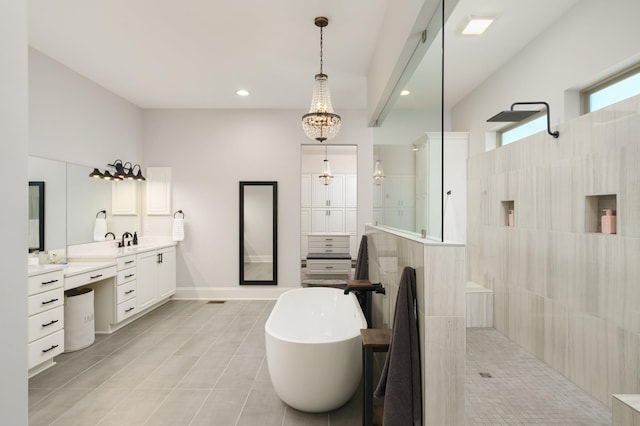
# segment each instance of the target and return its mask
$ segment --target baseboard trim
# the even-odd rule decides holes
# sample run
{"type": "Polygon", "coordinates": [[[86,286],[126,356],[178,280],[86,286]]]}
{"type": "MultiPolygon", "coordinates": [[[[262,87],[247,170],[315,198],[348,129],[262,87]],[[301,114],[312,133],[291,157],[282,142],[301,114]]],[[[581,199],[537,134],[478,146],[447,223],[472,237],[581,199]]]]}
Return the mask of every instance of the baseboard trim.
{"type": "Polygon", "coordinates": [[[184,288],[178,287],[172,299],[177,300],[259,300],[263,299],[268,300],[275,300],[283,293],[287,291],[299,287],[282,287],[260,286],[244,286],[242,287],[198,287],[184,288]]]}

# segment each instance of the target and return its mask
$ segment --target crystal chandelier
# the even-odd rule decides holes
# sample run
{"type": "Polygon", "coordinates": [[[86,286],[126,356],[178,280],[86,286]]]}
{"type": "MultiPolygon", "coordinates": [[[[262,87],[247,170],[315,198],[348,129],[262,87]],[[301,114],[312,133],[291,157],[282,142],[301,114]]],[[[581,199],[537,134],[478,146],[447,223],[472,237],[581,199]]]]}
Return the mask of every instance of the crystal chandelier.
{"type": "Polygon", "coordinates": [[[376,185],[381,185],[384,180],[385,177],[381,162],[380,160],[376,160],[375,163],[373,178],[376,185]]]}
{"type": "Polygon", "coordinates": [[[315,80],[313,90],[313,95],[310,110],[308,114],[303,115],[302,120],[303,128],[307,136],[320,142],[332,139],[336,136],[340,128],[341,120],[340,116],[334,113],[330,97],[327,75],[323,73],[323,27],[328,25],[328,18],[324,17],[317,17],[315,20],[315,25],[320,28],[320,73],[315,75],[315,80]]]}
{"type": "Polygon", "coordinates": [[[327,156],[327,146],[325,146],[325,158],[323,162],[322,172],[321,173],[319,177],[321,181],[325,186],[330,184],[332,180],[334,177],[331,173],[330,165],[327,156]]]}

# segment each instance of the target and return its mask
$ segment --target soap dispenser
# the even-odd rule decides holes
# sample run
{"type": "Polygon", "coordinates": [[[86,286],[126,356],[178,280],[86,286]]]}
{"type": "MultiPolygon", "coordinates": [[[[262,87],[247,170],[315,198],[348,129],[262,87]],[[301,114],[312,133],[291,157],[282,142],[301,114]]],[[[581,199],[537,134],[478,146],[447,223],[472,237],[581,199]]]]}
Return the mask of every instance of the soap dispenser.
{"type": "Polygon", "coordinates": [[[133,245],[138,245],[138,241],[137,232],[134,231],[133,240],[133,245]]]}
{"type": "Polygon", "coordinates": [[[601,218],[601,232],[604,234],[616,234],[616,217],[613,213],[613,209],[603,209],[603,215],[601,218]]]}

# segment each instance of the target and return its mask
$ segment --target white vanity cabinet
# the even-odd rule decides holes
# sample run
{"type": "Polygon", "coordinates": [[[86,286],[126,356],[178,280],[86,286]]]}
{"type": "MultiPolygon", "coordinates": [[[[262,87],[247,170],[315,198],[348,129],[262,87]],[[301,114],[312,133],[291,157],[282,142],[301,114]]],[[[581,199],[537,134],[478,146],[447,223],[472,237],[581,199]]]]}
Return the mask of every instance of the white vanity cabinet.
{"type": "Polygon", "coordinates": [[[117,258],[117,267],[116,290],[115,294],[116,310],[115,314],[117,323],[118,323],[137,313],[137,299],[136,301],[137,291],[137,255],[131,255],[117,258]]]}
{"type": "Polygon", "coordinates": [[[139,312],[157,302],[174,294],[176,289],[176,254],[175,247],[168,247],[137,254],[137,306],[139,312]]]}
{"type": "Polygon", "coordinates": [[[44,271],[37,273],[30,273],[28,281],[28,365],[30,375],[34,374],[49,366],[53,365],[53,357],[63,352],[64,348],[64,274],[63,269],[51,271],[44,271]]]}

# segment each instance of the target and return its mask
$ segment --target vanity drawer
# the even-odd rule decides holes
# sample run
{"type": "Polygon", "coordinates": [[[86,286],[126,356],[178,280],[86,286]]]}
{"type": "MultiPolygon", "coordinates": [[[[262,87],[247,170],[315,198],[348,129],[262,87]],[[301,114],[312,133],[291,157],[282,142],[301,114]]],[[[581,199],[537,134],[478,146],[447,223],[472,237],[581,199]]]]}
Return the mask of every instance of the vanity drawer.
{"type": "Polygon", "coordinates": [[[59,270],[29,277],[28,282],[28,294],[31,295],[58,288],[62,287],[64,283],[64,270],[59,270]]]}
{"type": "Polygon", "coordinates": [[[136,280],[130,281],[122,285],[117,286],[116,291],[116,303],[119,304],[135,297],[136,285],[136,280]]]}
{"type": "Polygon", "coordinates": [[[316,245],[331,244],[335,247],[349,247],[349,243],[350,235],[321,235],[323,236],[316,235],[308,235],[308,243],[310,247],[316,245]]]}
{"type": "Polygon", "coordinates": [[[62,353],[64,349],[64,330],[60,330],[54,333],[28,344],[28,368],[31,368],[62,353]]]}
{"type": "Polygon", "coordinates": [[[45,336],[62,329],[64,324],[64,310],[63,306],[59,307],[28,317],[28,341],[32,342],[45,336]]]}
{"type": "Polygon", "coordinates": [[[351,269],[351,260],[347,259],[341,260],[313,260],[309,259],[311,260],[307,260],[307,274],[349,274],[351,269]]]}
{"type": "Polygon", "coordinates": [[[64,295],[62,287],[56,289],[34,295],[28,297],[28,315],[33,315],[64,305],[64,295]]]}
{"type": "Polygon", "coordinates": [[[117,272],[116,266],[111,266],[109,267],[103,268],[88,272],[72,276],[66,277],[65,288],[68,289],[75,288],[84,285],[99,281],[115,276],[117,272]]]}
{"type": "Polygon", "coordinates": [[[137,302],[135,297],[131,299],[117,305],[116,322],[120,322],[137,313],[137,302]]]}
{"type": "Polygon", "coordinates": [[[119,257],[116,259],[117,267],[118,271],[122,270],[126,268],[130,268],[136,266],[136,256],[135,254],[133,255],[119,257]]]}
{"type": "Polygon", "coordinates": [[[135,280],[136,274],[136,269],[138,268],[127,268],[129,269],[119,270],[117,273],[117,285],[121,285],[130,281],[135,280]]]}

